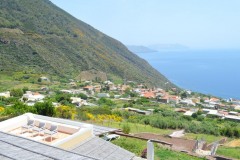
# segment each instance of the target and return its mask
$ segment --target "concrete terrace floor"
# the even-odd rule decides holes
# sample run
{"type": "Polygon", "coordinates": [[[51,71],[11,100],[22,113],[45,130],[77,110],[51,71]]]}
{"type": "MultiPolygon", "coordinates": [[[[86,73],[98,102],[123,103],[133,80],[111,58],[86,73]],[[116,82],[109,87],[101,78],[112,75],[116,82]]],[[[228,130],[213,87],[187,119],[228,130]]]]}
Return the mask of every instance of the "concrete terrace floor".
{"type": "Polygon", "coordinates": [[[37,132],[34,132],[31,130],[22,129],[21,127],[14,129],[9,132],[8,133],[19,136],[31,139],[37,141],[48,144],[52,145],[51,144],[63,139],[71,135],[66,133],[60,132],[59,132],[56,134],[52,136],[52,140],[49,135],[44,135],[43,131],[42,133],[41,131],[39,135],[37,132]]]}

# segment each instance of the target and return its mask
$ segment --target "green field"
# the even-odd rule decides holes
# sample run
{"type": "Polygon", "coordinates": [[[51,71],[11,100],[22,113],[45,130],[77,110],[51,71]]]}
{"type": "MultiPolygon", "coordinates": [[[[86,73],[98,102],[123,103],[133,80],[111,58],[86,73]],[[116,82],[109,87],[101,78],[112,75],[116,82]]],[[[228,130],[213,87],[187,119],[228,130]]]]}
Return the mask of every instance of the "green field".
{"type": "Polygon", "coordinates": [[[221,138],[225,138],[223,136],[219,136],[204,134],[198,134],[190,133],[186,133],[184,137],[184,138],[189,139],[197,140],[198,139],[203,139],[208,143],[210,143],[223,139],[221,138]]]}
{"type": "Polygon", "coordinates": [[[205,158],[194,157],[186,154],[184,153],[173,151],[172,151],[168,149],[158,147],[156,148],[155,146],[155,159],[158,160],[204,160],[205,158]]]}
{"type": "MultiPolygon", "coordinates": [[[[164,135],[170,134],[174,130],[168,130],[155,128],[148,125],[137,124],[131,123],[122,123],[114,122],[110,123],[104,122],[106,123],[98,123],[98,125],[101,125],[109,127],[117,128],[121,129],[121,128],[124,124],[128,124],[129,125],[131,129],[130,133],[135,133],[148,132],[157,134],[164,135]]],[[[137,155],[141,155],[142,150],[147,147],[146,146],[146,141],[145,141],[129,138],[122,137],[118,140],[113,141],[113,143],[122,147],[136,154],[137,155]]],[[[160,160],[164,159],[169,160],[185,160],[194,159],[192,160],[198,159],[202,159],[200,158],[192,157],[186,154],[178,152],[176,152],[163,148],[159,148],[158,146],[155,150],[155,159],[160,160]]],[[[218,149],[217,154],[223,156],[231,158],[240,159],[240,148],[238,147],[230,147],[220,146],[218,149]]],[[[200,139],[202,138],[209,143],[219,140],[225,137],[221,136],[217,136],[204,134],[200,134],[186,133],[184,137],[184,138],[189,139],[200,139]]]]}
{"type": "MultiPolygon", "coordinates": [[[[156,145],[155,146],[155,159],[158,160],[195,160],[203,160],[203,158],[194,157],[186,154],[174,151],[160,147],[156,145]]],[[[147,147],[147,142],[145,141],[131,138],[121,137],[122,138],[112,141],[112,143],[130,151],[131,152],[135,153],[137,156],[141,156],[142,151],[147,147]]]]}
{"type": "Polygon", "coordinates": [[[139,133],[146,132],[158,134],[163,135],[167,135],[173,132],[173,130],[167,129],[161,129],[152,127],[149,125],[145,125],[134,123],[117,122],[106,122],[102,123],[96,123],[96,124],[109,127],[121,129],[124,124],[129,125],[130,129],[131,127],[130,133],[139,133]]]}
{"type": "Polygon", "coordinates": [[[240,150],[240,147],[230,147],[220,146],[217,151],[217,155],[225,156],[226,157],[230,157],[236,159],[240,159],[240,152],[239,154],[240,150]]]}

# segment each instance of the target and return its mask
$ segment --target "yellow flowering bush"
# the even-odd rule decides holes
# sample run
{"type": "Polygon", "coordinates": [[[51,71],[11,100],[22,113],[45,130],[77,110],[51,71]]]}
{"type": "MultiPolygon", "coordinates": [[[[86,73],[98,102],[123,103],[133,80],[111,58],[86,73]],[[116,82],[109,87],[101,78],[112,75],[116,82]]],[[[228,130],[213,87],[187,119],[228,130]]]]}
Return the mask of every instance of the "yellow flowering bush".
{"type": "Polygon", "coordinates": [[[62,105],[56,108],[56,116],[62,118],[72,119],[72,121],[75,117],[76,113],[77,113],[75,108],[63,105],[62,105]]]}
{"type": "Polygon", "coordinates": [[[87,118],[91,120],[95,120],[95,119],[94,115],[90,113],[86,113],[87,118]]]}
{"type": "Polygon", "coordinates": [[[4,107],[1,107],[0,105],[0,112],[3,112],[4,111],[4,107]]]}

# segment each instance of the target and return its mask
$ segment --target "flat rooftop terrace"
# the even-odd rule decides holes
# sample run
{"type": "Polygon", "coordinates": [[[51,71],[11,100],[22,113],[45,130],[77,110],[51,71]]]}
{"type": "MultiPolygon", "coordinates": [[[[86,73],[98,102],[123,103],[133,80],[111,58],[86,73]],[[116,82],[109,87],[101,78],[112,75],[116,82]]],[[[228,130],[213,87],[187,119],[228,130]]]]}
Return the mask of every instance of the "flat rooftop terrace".
{"type": "Polygon", "coordinates": [[[8,132],[8,133],[19,136],[31,139],[37,141],[48,144],[50,144],[50,145],[55,143],[70,136],[71,135],[73,134],[70,133],[66,133],[59,131],[56,136],[50,137],[45,135],[43,132],[39,133],[35,132],[31,130],[26,130],[21,128],[23,127],[19,127],[19,128],[14,129],[8,132]]]}
{"type": "Polygon", "coordinates": [[[73,121],[68,122],[67,120],[61,119],[57,119],[50,117],[40,116],[29,113],[22,115],[5,121],[0,123],[0,131],[14,135],[26,138],[43,143],[55,146],[59,146],[65,149],[67,149],[73,147],[78,141],[78,143],[85,140],[86,139],[94,136],[93,131],[93,126],[88,124],[74,125],[73,121]],[[28,124],[31,120],[32,123],[30,125],[28,124]],[[52,128],[55,127],[54,131],[50,128],[52,128]],[[42,123],[42,128],[41,126],[42,123]]]}
{"type": "Polygon", "coordinates": [[[134,154],[122,148],[100,138],[96,136],[102,134],[112,132],[117,130],[117,129],[93,125],[80,122],[57,118],[43,116],[27,113],[20,116],[9,119],[0,123],[0,160],[20,160],[24,159],[55,160],[67,160],[65,159],[74,160],[117,160],[132,160],[135,156],[134,154]],[[44,132],[36,132],[31,129],[26,129],[21,126],[25,125],[30,121],[34,121],[34,126],[40,126],[40,123],[45,123],[45,127],[44,130],[50,129],[52,125],[58,126],[58,132],[51,137],[44,134],[44,132]]]}

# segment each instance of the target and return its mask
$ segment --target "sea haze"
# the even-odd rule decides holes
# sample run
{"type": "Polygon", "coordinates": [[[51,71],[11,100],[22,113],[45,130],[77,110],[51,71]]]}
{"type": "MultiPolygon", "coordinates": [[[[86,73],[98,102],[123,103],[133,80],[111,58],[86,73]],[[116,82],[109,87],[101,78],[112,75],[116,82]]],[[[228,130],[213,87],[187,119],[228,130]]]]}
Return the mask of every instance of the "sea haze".
{"type": "Polygon", "coordinates": [[[195,91],[207,94],[218,96],[224,98],[236,98],[240,99],[240,93],[239,95],[240,87],[240,76],[239,72],[240,66],[240,50],[198,50],[196,51],[189,50],[185,51],[165,51],[150,53],[138,53],[137,55],[146,60],[155,68],[160,72],[165,75],[168,79],[180,87],[185,89],[189,89],[195,91]]]}

